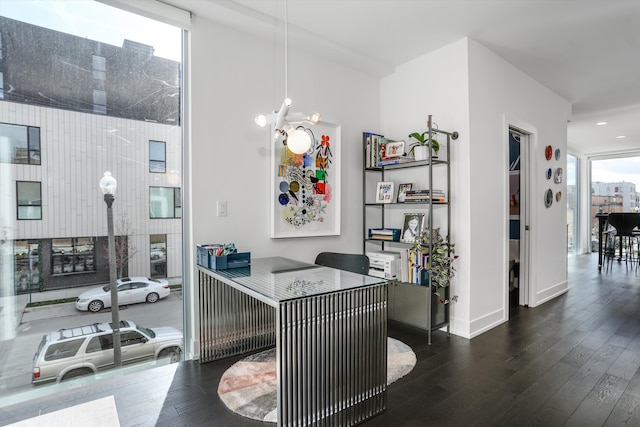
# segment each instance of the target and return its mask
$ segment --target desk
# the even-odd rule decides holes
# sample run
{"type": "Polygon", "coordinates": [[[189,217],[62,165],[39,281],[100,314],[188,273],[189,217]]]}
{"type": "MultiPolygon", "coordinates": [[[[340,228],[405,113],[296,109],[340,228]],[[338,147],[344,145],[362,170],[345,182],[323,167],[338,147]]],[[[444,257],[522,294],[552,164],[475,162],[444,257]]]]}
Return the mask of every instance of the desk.
{"type": "Polygon", "coordinates": [[[352,426],[386,410],[387,318],[387,282],[382,279],[283,258],[254,258],[250,267],[219,271],[214,271],[199,267],[200,349],[200,363],[270,347],[276,346],[276,368],[278,388],[278,426],[305,425],[352,426]]]}

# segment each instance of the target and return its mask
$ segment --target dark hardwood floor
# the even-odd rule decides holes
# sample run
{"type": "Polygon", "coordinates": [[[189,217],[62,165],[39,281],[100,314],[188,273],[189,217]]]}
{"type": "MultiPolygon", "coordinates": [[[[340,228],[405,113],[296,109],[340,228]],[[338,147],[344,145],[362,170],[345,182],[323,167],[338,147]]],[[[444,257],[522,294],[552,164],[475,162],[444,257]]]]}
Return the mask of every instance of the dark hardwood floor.
{"type": "MultiPolygon", "coordinates": [[[[569,262],[570,292],[536,308],[515,307],[509,321],[471,340],[435,333],[432,346],[427,346],[424,332],[396,323],[389,323],[389,335],[410,345],[417,355],[417,365],[409,375],[388,387],[388,411],[362,424],[372,426],[640,426],[640,271],[616,264],[609,273],[597,273],[595,254],[570,257],[569,262]]],[[[134,374],[0,409],[0,424],[6,424],[105,396],[114,395],[121,426],[253,426],[266,425],[234,414],[223,405],[217,395],[218,382],[223,372],[240,357],[202,365],[192,362],[158,368],[150,372],[134,374]]]]}

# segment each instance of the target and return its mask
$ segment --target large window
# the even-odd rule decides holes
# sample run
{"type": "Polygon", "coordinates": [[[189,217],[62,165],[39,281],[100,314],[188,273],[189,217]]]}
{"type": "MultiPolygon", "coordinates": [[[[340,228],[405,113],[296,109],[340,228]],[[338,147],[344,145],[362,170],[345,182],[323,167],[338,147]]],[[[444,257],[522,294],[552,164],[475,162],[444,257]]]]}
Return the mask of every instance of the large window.
{"type": "Polygon", "coordinates": [[[14,277],[16,278],[15,288],[18,293],[35,290],[39,290],[41,282],[40,267],[41,269],[40,250],[40,241],[21,240],[14,241],[13,248],[15,271],[14,277]]]}
{"type": "Polygon", "coordinates": [[[52,269],[52,274],[64,274],[88,272],[95,271],[95,249],[94,238],[88,237],[83,238],[74,238],[52,239],[52,257],[51,261],[52,269]]]}
{"type": "Polygon", "coordinates": [[[7,163],[24,164],[41,165],[40,140],[40,128],[28,126],[0,123],[0,162],[7,163]]]}
{"type": "Polygon", "coordinates": [[[567,157],[567,171],[566,175],[567,189],[567,234],[568,254],[577,254],[580,246],[581,246],[579,231],[579,211],[578,172],[578,157],[569,154],[567,157]]]}
{"type": "Polygon", "coordinates": [[[38,220],[42,219],[42,210],[41,183],[39,182],[17,181],[17,219],[22,220],[38,220]]]}
{"type": "Polygon", "coordinates": [[[166,142],[162,141],[149,140],[149,172],[156,173],[166,173],[166,142]]]}
{"type": "MultiPolygon", "coordinates": [[[[110,319],[109,311],[90,316],[80,311],[57,317],[57,305],[49,304],[110,282],[108,211],[97,183],[108,169],[119,183],[112,208],[116,250],[116,276],[164,275],[172,284],[182,283],[181,155],[182,149],[182,85],[181,66],[183,31],[179,28],[112,7],[98,1],[0,1],[0,73],[0,167],[3,171],[0,207],[4,220],[0,235],[0,298],[5,298],[12,310],[0,310],[0,388],[3,398],[23,400],[77,386],[70,382],[32,387],[32,359],[42,335],[63,328],[74,328],[110,319]],[[153,191],[154,210],[163,221],[148,219],[149,187],[161,187],[153,191]],[[38,310],[38,316],[15,317],[15,312],[30,312],[26,304],[45,302],[38,310]],[[154,245],[150,264],[149,241],[154,245]],[[165,173],[149,173],[151,159],[153,171],[165,173]],[[162,239],[150,239],[161,232],[162,239]]],[[[182,299],[173,295],[162,300],[162,309],[149,311],[145,303],[127,307],[120,317],[135,319],[146,315],[149,326],[172,326],[182,331],[182,299]]],[[[158,2],[136,2],[141,10],[158,2]]],[[[172,14],[172,7],[164,4],[162,15],[172,14]]],[[[187,344],[185,354],[194,346],[187,344]]]]}
{"type": "Polygon", "coordinates": [[[180,188],[164,187],[150,187],[150,219],[169,218],[180,218],[182,205],[180,188]]]}
{"type": "Polygon", "coordinates": [[[166,269],[167,261],[167,244],[166,242],[167,238],[166,234],[155,234],[150,236],[150,270],[152,278],[163,278],[167,277],[166,269]]]}

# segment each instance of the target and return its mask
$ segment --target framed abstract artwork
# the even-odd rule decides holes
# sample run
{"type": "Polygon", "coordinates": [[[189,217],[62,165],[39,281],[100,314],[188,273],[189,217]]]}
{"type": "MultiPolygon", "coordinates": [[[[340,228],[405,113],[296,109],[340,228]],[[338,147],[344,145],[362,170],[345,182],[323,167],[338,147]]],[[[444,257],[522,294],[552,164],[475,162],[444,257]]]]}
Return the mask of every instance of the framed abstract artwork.
{"type": "Polygon", "coordinates": [[[311,140],[311,145],[308,151],[302,154],[295,154],[280,142],[271,144],[271,238],[306,237],[340,235],[341,142],[341,129],[340,125],[323,122],[319,125],[297,126],[308,134],[311,140]]]}

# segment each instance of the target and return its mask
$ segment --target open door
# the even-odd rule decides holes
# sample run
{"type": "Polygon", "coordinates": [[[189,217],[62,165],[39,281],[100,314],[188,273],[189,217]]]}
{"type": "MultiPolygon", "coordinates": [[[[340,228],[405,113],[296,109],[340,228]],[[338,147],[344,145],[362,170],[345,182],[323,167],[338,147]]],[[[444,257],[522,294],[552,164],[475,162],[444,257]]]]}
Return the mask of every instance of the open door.
{"type": "Polygon", "coordinates": [[[529,182],[529,134],[520,129],[509,125],[509,198],[509,226],[508,259],[509,272],[508,281],[509,309],[522,305],[526,307],[529,303],[528,280],[528,272],[529,212],[528,206],[529,182]]]}

